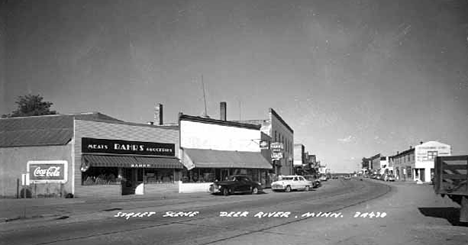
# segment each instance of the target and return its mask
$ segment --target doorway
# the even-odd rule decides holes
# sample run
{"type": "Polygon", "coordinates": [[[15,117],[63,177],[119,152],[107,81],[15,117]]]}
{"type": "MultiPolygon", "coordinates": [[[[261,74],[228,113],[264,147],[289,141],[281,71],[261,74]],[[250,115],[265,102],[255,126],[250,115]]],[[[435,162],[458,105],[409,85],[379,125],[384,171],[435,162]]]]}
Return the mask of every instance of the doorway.
{"type": "Polygon", "coordinates": [[[143,183],[144,169],[140,168],[134,169],[136,168],[123,168],[122,171],[123,180],[121,182],[122,191],[122,195],[130,195],[135,194],[135,190],[137,186],[143,183]]]}

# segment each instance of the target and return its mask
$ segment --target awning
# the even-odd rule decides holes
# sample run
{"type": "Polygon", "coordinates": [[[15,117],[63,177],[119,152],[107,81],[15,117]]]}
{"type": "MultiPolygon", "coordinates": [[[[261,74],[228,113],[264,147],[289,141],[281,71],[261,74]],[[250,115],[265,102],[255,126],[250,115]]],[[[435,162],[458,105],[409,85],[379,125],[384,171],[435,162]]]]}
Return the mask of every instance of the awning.
{"type": "Polygon", "coordinates": [[[85,170],[90,166],[99,167],[114,167],[137,168],[161,168],[178,169],[182,169],[183,166],[177,158],[160,157],[126,156],[95,155],[87,154],[83,155],[82,162],[82,169],[85,170]]]}
{"type": "Polygon", "coordinates": [[[229,151],[210,150],[200,149],[183,149],[184,154],[182,162],[189,170],[195,167],[200,168],[233,168],[256,169],[272,169],[272,166],[263,155],[259,152],[251,152],[229,151]]]}

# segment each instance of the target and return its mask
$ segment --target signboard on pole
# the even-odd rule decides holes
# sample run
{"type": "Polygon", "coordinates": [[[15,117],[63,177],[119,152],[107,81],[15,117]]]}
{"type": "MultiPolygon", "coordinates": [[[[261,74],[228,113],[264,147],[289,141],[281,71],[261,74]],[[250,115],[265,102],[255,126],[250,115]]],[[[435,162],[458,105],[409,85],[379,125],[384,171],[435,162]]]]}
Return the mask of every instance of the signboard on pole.
{"type": "Polygon", "coordinates": [[[27,169],[29,176],[29,183],[66,183],[67,181],[68,171],[67,167],[68,167],[67,161],[57,160],[53,160],[49,161],[29,161],[27,164],[27,169]]]}

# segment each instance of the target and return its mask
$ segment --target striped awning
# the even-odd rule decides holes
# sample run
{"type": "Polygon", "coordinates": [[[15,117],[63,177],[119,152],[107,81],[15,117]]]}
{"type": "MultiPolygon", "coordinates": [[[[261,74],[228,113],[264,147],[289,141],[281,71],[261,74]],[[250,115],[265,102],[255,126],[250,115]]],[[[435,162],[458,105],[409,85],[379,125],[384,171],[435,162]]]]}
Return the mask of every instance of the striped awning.
{"type": "Polygon", "coordinates": [[[137,168],[159,168],[178,169],[182,169],[183,165],[180,163],[179,159],[170,157],[155,157],[131,156],[99,155],[87,154],[82,156],[82,169],[86,169],[91,166],[98,167],[114,167],[137,168]]]}

